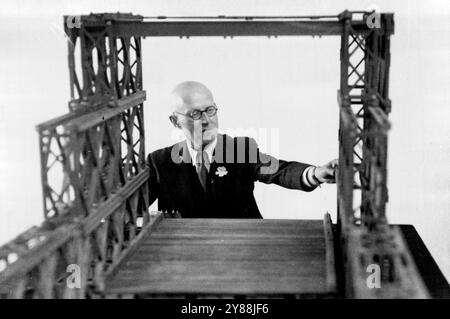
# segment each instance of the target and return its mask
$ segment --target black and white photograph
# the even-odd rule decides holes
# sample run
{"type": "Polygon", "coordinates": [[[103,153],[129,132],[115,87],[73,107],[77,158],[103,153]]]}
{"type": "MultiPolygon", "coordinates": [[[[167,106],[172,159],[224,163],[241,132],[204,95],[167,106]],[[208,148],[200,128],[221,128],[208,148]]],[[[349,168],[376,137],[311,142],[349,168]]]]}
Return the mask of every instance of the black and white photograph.
{"type": "Polygon", "coordinates": [[[450,299],[450,1],[405,1],[203,0],[57,1],[8,0],[0,2],[0,299],[177,299],[170,311],[178,317],[264,317],[277,313],[273,301],[299,299],[450,299]]]}

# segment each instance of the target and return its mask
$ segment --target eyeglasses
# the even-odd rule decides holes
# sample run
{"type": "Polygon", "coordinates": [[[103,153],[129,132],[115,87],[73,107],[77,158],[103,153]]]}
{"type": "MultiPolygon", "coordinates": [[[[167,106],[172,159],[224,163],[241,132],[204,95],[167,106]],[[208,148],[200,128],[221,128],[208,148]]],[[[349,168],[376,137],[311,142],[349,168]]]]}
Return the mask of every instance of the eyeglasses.
{"type": "Polygon", "coordinates": [[[202,118],[203,113],[207,113],[205,114],[209,117],[212,117],[216,115],[218,109],[217,106],[214,105],[206,107],[204,110],[194,110],[191,112],[187,114],[185,114],[178,112],[173,112],[175,113],[192,118],[194,120],[198,120],[202,118]]]}

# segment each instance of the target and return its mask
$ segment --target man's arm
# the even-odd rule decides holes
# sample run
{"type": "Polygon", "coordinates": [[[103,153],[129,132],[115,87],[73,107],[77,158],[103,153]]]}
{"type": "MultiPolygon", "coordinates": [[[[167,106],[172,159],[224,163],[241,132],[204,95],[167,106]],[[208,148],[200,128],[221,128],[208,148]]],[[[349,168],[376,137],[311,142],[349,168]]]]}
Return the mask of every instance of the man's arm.
{"type": "Polygon", "coordinates": [[[255,181],[259,181],[268,184],[273,183],[289,189],[297,189],[309,192],[317,187],[317,185],[306,184],[302,177],[304,173],[311,165],[294,161],[288,161],[280,160],[270,155],[260,152],[260,151],[255,140],[250,137],[248,141],[249,159],[249,164],[255,181]]]}
{"type": "Polygon", "coordinates": [[[335,183],[335,169],[337,165],[337,160],[334,160],[322,166],[317,167],[309,164],[292,161],[286,161],[277,159],[270,155],[260,152],[255,140],[249,137],[249,158],[252,159],[252,153],[257,155],[257,159],[256,163],[250,163],[251,169],[255,180],[268,184],[273,183],[289,189],[297,189],[309,192],[313,190],[322,183],[335,183]]]}

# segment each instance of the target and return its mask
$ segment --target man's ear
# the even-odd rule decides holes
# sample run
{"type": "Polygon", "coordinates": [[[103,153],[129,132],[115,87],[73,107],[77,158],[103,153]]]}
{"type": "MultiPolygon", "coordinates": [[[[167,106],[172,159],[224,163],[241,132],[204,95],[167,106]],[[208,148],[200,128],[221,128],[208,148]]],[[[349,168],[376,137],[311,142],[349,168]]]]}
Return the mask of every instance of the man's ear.
{"type": "Polygon", "coordinates": [[[170,115],[169,118],[170,121],[175,127],[180,129],[181,127],[178,122],[177,117],[174,115],[170,115]]]}

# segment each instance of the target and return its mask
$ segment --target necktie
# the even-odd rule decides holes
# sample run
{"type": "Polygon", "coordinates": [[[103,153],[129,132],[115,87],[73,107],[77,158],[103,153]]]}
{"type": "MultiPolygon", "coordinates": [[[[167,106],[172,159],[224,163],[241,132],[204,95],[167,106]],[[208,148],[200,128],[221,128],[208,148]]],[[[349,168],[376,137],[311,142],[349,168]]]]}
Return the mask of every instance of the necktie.
{"type": "Polygon", "coordinates": [[[206,152],[202,151],[197,153],[196,166],[196,170],[200,181],[204,190],[206,191],[207,180],[207,176],[208,172],[207,167],[209,164],[209,160],[207,155],[206,152]]]}

